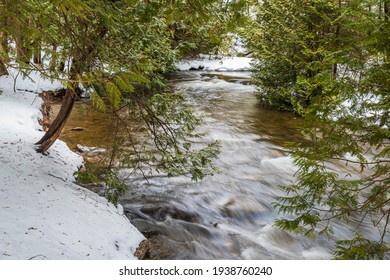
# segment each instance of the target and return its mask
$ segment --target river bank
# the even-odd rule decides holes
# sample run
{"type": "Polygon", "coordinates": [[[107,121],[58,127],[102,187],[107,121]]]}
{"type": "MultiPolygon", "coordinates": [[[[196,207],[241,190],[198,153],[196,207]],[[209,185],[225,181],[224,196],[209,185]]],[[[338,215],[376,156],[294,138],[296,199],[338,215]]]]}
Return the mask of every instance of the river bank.
{"type": "Polygon", "coordinates": [[[0,259],[135,259],[134,255],[138,246],[145,238],[129,221],[123,214],[123,207],[116,207],[100,196],[75,184],[74,173],[82,164],[82,158],[70,150],[64,142],[58,140],[45,156],[36,152],[34,144],[43,134],[40,122],[42,101],[37,94],[43,90],[56,90],[62,85],[44,80],[37,75],[33,75],[32,79],[17,78],[15,85],[13,77],[7,76],[0,77],[0,219],[0,259]]]}

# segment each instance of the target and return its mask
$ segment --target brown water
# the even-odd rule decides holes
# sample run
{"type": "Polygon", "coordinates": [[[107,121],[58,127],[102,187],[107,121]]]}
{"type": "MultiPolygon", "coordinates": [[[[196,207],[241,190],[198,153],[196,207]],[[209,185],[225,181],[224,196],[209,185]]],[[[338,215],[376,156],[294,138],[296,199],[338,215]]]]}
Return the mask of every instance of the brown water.
{"type": "MultiPolygon", "coordinates": [[[[86,146],[93,146],[105,148],[109,148],[112,141],[113,124],[114,120],[111,115],[96,111],[92,107],[89,101],[84,100],[77,103],[67,123],[62,132],[60,139],[66,142],[71,149],[75,150],[78,143],[86,146]]],[[[52,105],[53,115],[57,115],[60,108],[60,103],[55,103],[52,105]]]]}
{"type": "MultiPolygon", "coordinates": [[[[258,105],[254,87],[248,84],[248,73],[220,73],[216,78],[212,73],[192,72],[182,72],[170,77],[176,89],[184,91],[186,101],[195,107],[198,113],[203,115],[204,121],[201,130],[209,133],[199,141],[206,142],[220,140],[222,145],[220,158],[216,162],[222,172],[197,183],[183,177],[167,178],[156,173],[147,180],[142,177],[130,177],[126,182],[130,189],[120,200],[130,220],[150,239],[152,248],[150,257],[156,259],[330,259],[334,241],[321,238],[314,241],[282,231],[273,226],[274,220],[281,217],[272,206],[276,196],[283,195],[277,186],[289,183],[296,169],[293,165],[285,147],[287,142],[304,141],[298,130],[300,120],[290,114],[266,109],[258,105]]],[[[91,146],[107,147],[111,140],[112,118],[95,112],[81,113],[75,109],[61,138],[74,148],[76,144],[91,146]],[[80,126],[84,130],[71,130],[80,126]]],[[[345,238],[350,236],[349,228],[341,224],[335,224],[336,238],[345,238]]],[[[90,105],[81,103],[80,108],[90,105]]]]}

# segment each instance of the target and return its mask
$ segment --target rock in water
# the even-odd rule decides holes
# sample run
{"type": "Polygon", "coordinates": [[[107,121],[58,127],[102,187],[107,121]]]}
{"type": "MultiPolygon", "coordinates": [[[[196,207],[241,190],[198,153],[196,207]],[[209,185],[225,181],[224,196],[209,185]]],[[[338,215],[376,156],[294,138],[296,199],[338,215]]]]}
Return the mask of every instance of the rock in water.
{"type": "Polygon", "coordinates": [[[95,155],[105,153],[107,152],[107,150],[103,148],[94,147],[90,147],[84,146],[80,144],[77,144],[77,148],[80,153],[87,155],[95,155]]]}

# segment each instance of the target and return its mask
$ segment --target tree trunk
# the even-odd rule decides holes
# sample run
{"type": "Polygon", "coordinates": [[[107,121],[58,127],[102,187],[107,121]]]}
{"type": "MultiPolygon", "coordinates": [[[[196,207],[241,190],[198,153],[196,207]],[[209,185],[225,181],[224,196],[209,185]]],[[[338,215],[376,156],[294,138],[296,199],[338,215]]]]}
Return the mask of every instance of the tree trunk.
{"type": "Polygon", "coordinates": [[[30,60],[28,56],[28,51],[24,45],[23,41],[26,39],[22,37],[19,31],[18,30],[14,36],[14,37],[16,48],[16,52],[18,61],[27,64],[29,64],[30,60]]]}
{"type": "Polygon", "coordinates": [[[0,76],[7,75],[8,75],[8,72],[6,67],[1,58],[0,59],[0,76]]]}
{"type": "Polygon", "coordinates": [[[6,51],[4,40],[3,42],[4,35],[1,31],[0,34],[0,76],[4,75],[8,75],[8,74],[7,68],[5,64],[7,49],[6,51]]]}
{"type": "MultiPolygon", "coordinates": [[[[335,37],[335,45],[336,49],[339,49],[340,45],[340,39],[341,25],[339,21],[338,20],[336,24],[335,37]]],[[[333,66],[333,78],[336,79],[337,77],[338,69],[338,65],[336,61],[333,66]]],[[[338,17],[342,16],[341,15],[342,1],[340,0],[338,2],[338,9],[339,9],[338,13],[338,17]]]]}
{"type": "Polygon", "coordinates": [[[77,82],[73,82],[72,87],[67,89],[65,95],[64,99],[59,112],[56,118],[51,125],[49,129],[45,134],[35,145],[40,145],[37,150],[37,152],[43,153],[47,151],[53,144],[58,138],[69,117],[74,105],[77,96],[76,91],[78,84],[77,82]]]}
{"type": "Polygon", "coordinates": [[[57,66],[58,60],[57,46],[54,42],[52,45],[52,47],[51,56],[49,66],[49,71],[55,71],[57,66]]]}
{"type": "MultiPolygon", "coordinates": [[[[390,0],[385,0],[384,3],[384,20],[387,24],[390,20],[390,0]]],[[[385,59],[386,63],[389,63],[390,59],[390,52],[387,47],[386,49],[385,47],[385,59]]]]}
{"type": "MultiPolygon", "coordinates": [[[[51,125],[49,129],[41,139],[35,144],[40,146],[37,148],[37,152],[42,153],[46,152],[54,143],[58,138],[68,119],[74,106],[75,101],[76,99],[79,82],[77,82],[77,76],[85,71],[85,69],[88,69],[88,59],[96,47],[95,42],[92,42],[89,46],[85,46],[85,52],[81,54],[79,58],[73,57],[71,66],[69,79],[71,86],[67,88],[64,99],[61,106],[60,110],[56,118],[51,125]]],[[[103,38],[107,31],[105,27],[97,34],[98,38],[103,38]]],[[[80,19],[80,24],[84,24],[83,23],[80,19]]]]}
{"type": "Polygon", "coordinates": [[[34,47],[33,58],[35,64],[41,64],[42,62],[41,47],[41,43],[38,41],[33,43],[34,47]]]}
{"type": "Polygon", "coordinates": [[[77,75],[82,72],[82,67],[81,61],[85,61],[85,56],[81,59],[73,59],[69,77],[70,87],[66,88],[65,96],[63,101],[59,112],[57,116],[43,137],[35,144],[38,145],[37,152],[42,153],[46,152],[54,143],[58,138],[68,119],[74,106],[75,101],[77,96],[77,91],[79,83],[77,80],[77,75]]]}
{"type": "Polygon", "coordinates": [[[0,59],[0,76],[7,75],[8,75],[8,72],[6,67],[1,58],[0,59]]]}

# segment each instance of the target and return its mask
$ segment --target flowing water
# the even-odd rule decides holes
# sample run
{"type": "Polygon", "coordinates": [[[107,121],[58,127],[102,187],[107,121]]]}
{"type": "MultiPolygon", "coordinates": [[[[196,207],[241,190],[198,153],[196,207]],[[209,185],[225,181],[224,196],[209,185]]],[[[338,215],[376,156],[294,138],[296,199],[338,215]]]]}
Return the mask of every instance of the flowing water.
{"type": "MultiPolygon", "coordinates": [[[[200,141],[207,142],[218,140],[222,143],[220,158],[215,162],[222,172],[199,182],[193,182],[183,177],[167,178],[162,175],[152,177],[147,180],[141,177],[132,177],[126,180],[130,190],[119,200],[131,222],[149,238],[151,246],[150,258],[155,259],[330,259],[335,241],[320,237],[315,241],[282,231],[273,226],[275,219],[283,217],[274,209],[275,196],[284,195],[277,187],[282,184],[288,184],[296,170],[286,149],[286,142],[304,140],[298,131],[300,120],[290,114],[265,109],[258,105],[255,95],[255,88],[248,83],[249,73],[205,73],[192,71],[179,73],[170,77],[177,90],[184,90],[186,101],[193,105],[198,113],[203,115],[204,121],[201,129],[209,133],[200,141]]],[[[105,146],[110,136],[111,120],[94,113],[82,114],[76,110],[69,121],[61,138],[74,148],[76,144],[91,146],[105,146]],[[84,129],[73,129],[81,125],[84,129]]],[[[335,231],[338,239],[350,237],[349,228],[341,224],[335,224],[335,231]]]]}

